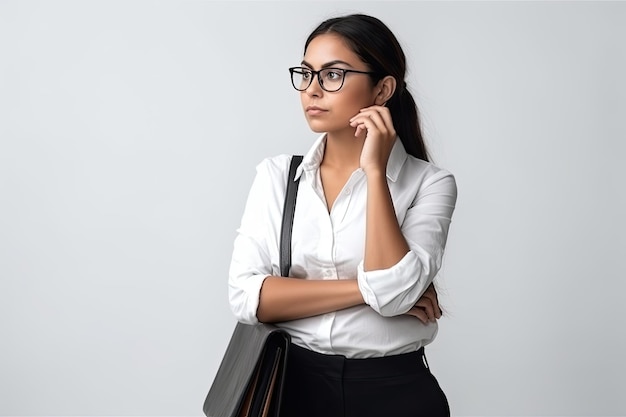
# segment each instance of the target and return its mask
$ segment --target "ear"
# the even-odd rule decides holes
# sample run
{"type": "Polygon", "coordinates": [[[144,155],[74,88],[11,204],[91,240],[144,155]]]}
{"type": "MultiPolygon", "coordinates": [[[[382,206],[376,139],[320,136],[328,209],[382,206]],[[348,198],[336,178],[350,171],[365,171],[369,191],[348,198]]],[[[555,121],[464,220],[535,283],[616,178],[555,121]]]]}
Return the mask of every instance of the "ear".
{"type": "Polygon", "coordinates": [[[376,94],[374,101],[376,105],[385,105],[388,100],[392,97],[396,89],[397,84],[395,78],[389,75],[383,78],[376,84],[375,89],[376,94]]]}

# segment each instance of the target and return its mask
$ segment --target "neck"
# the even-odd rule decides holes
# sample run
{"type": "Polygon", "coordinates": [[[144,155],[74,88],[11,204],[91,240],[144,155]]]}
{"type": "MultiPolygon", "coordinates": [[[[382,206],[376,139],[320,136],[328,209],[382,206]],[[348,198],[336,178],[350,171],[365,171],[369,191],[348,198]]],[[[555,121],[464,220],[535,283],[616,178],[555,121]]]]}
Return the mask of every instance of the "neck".
{"type": "Polygon", "coordinates": [[[354,136],[354,128],[350,127],[341,131],[328,132],[326,136],[326,145],[322,164],[330,167],[344,169],[351,172],[360,167],[360,157],[365,139],[365,131],[357,137],[354,136]]]}

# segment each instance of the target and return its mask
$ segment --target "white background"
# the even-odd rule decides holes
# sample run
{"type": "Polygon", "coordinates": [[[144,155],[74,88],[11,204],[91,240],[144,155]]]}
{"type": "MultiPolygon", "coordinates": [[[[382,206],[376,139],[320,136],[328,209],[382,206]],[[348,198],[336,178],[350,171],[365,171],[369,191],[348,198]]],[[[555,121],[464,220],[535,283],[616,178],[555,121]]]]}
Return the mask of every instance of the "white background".
{"type": "Polygon", "coordinates": [[[0,415],[198,415],[234,325],[226,297],[227,272],[233,239],[257,162],[269,155],[306,152],[314,138],[301,115],[298,96],[289,83],[287,67],[299,64],[306,35],[324,18],[355,11],[373,14],[388,24],[403,44],[410,64],[409,85],[421,109],[425,134],[438,164],[455,173],[460,191],[440,283],[448,316],[441,320],[439,338],[427,349],[431,366],[448,396],[455,416],[581,416],[626,415],[625,238],[624,156],[626,133],[626,3],[522,3],[266,2],[134,1],[0,1],[0,415]]]}

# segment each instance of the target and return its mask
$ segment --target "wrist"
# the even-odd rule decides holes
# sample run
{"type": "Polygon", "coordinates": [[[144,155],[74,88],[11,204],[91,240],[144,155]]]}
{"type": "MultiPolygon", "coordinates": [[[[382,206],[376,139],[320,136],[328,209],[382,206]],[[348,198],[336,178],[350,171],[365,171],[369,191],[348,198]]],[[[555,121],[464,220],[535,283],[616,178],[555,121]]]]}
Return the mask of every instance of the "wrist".
{"type": "Polygon", "coordinates": [[[364,168],[363,170],[369,182],[370,181],[377,181],[384,180],[386,183],[386,168],[384,167],[372,167],[368,168],[364,168]]]}

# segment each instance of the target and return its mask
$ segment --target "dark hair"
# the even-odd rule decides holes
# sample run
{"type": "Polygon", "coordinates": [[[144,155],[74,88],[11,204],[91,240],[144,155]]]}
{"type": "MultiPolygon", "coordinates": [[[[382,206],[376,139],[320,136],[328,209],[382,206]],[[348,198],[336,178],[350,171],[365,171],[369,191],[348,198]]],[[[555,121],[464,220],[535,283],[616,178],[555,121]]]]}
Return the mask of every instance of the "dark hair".
{"type": "Polygon", "coordinates": [[[361,14],[353,14],[345,16],[332,18],[321,23],[309,36],[305,44],[305,52],[310,42],[319,35],[331,33],[336,34],[343,38],[347,44],[370,68],[375,74],[371,75],[373,82],[377,82],[388,75],[393,76],[396,80],[397,86],[393,95],[387,103],[396,131],[408,153],[422,160],[429,161],[429,157],[421,131],[417,106],[404,81],[406,70],[406,60],[405,55],[397,39],[387,26],[378,19],[373,17],[361,14]]]}

